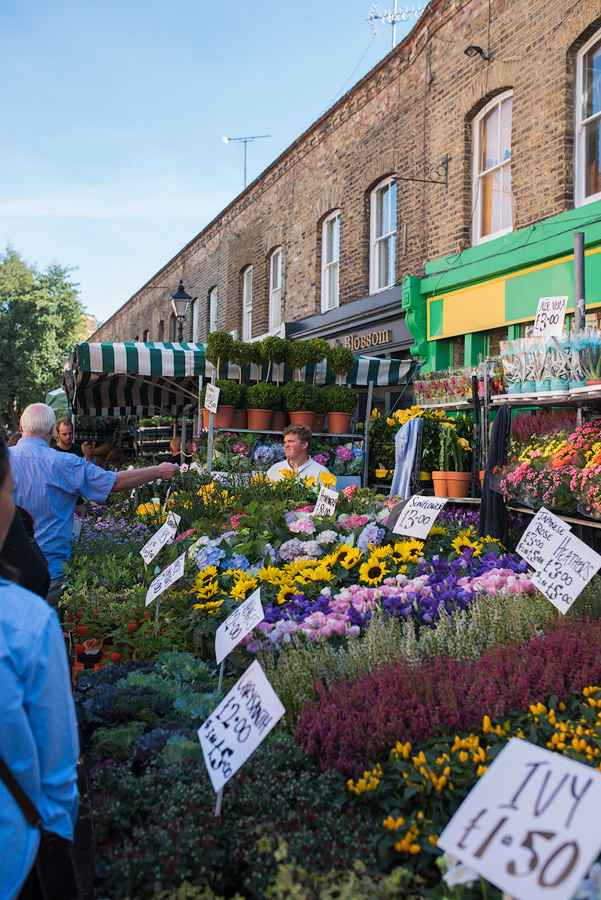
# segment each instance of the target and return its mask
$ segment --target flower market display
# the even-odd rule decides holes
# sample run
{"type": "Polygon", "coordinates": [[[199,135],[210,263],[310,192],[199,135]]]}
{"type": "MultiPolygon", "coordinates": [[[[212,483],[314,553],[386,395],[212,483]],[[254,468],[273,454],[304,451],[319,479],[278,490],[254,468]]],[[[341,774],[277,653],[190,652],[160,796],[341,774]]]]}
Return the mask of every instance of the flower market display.
{"type": "MultiPolygon", "coordinates": [[[[511,548],[477,535],[477,511],[447,506],[424,541],[395,534],[386,524],[396,500],[353,485],[340,491],[334,514],[324,519],[314,513],[321,486],[336,488],[336,473],[304,481],[293,474],[273,484],[260,472],[276,459],[278,443],[226,434],[220,452],[253,458],[257,474],[240,478],[234,465],[217,480],[192,467],[169,483],[140,488],[132,498],[115,497],[84,520],[68,566],[63,608],[73,647],[74,688],[88,777],[97,851],[98,894],[112,900],[311,898],[328,897],[394,898],[501,897],[500,891],[441,852],[436,840],[457,808],[510,738],[521,738],[601,769],[601,589],[595,577],[564,618],[533,586],[530,569],[511,548]],[[258,661],[287,712],[268,737],[224,786],[220,815],[197,733],[253,661],[258,661]],[[227,617],[259,589],[264,618],[225,658],[222,684],[215,656],[215,634],[227,617]],[[172,511],[180,517],[176,534],[146,567],[139,552],[172,511]],[[145,601],[152,579],[184,555],[184,577],[147,606],[145,601]]],[[[585,427],[562,455],[594,462],[601,445],[585,427]]],[[[321,448],[330,469],[352,466],[360,457],[343,442],[321,448]]],[[[511,533],[523,532],[525,522],[515,519],[511,533]]]]}

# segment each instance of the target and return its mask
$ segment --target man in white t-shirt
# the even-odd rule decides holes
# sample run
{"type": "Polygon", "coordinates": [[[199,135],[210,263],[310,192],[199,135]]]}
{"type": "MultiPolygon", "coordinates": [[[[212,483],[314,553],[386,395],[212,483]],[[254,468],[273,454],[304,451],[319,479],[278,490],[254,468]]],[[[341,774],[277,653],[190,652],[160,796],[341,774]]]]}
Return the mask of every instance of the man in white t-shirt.
{"type": "Polygon", "coordinates": [[[266,475],[272,481],[280,480],[285,477],[283,473],[287,471],[292,471],[300,477],[306,479],[310,477],[319,478],[320,473],[330,473],[327,468],[313,460],[308,454],[312,438],[312,432],[308,427],[300,425],[290,425],[283,429],[284,443],[284,448],[286,459],[272,465],[266,475]]]}

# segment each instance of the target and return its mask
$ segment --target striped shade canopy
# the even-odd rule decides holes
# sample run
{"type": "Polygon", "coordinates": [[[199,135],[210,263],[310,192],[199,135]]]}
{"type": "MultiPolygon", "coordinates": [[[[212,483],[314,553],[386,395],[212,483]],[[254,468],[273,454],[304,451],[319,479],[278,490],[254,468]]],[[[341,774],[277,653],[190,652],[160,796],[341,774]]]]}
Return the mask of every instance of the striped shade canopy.
{"type": "MultiPolygon", "coordinates": [[[[143,415],[166,414],[177,415],[189,412],[198,405],[198,394],[203,378],[210,377],[214,367],[205,357],[205,347],[200,344],[174,343],[134,343],[83,343],[73,347],[64,376],[64,386],[74,413],[82,415],[143,415]]],[[[407,361],[383,359],[359,356],[348,375],[342,378],[342,383],[353,386],[366,386],[371,382],[377,387],[405,385],[411,363],[407,361]]],[[[266,363],[259,372],[255,363],[242,368],[242,381],[267,380],[282,383],[294,380],[294,371],[284,364],[270,368],[266,363]]],[[[337,384],[338,380],[325,361],[316,365],[310,364],[301,369],[301,379],[320,386],[337,384]]],[[[229,364],[220,368],[219,377],[238,381],[240,374],[238,365],[229,364]]]]}

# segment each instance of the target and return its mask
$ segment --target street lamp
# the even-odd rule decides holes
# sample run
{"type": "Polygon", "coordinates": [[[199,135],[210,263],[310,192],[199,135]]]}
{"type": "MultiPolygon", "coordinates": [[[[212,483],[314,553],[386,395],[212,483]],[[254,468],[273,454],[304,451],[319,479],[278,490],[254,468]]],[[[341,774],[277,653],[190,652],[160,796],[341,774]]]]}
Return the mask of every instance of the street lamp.
{"type": "Polygon", "coordinates": [[[176,291],[170,299],[173,310],[178,322],[178,342],[183,342],[183,323],[185,319],[190,301],[193,299],[184,289],[183,284],[183,279],[181,279],[176,291]]]}

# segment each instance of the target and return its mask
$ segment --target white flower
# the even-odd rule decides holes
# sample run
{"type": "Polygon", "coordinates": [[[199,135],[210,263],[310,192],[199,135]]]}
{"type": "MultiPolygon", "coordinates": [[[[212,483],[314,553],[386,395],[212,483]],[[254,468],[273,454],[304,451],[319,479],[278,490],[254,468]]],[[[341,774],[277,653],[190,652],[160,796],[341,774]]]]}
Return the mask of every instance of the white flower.
{"type": "Polygon", "coordinates": [[[446,871],[442,877],[448,887],[453,889],[456,885],[467,884],[470,888],[479,877],[477,873],[471,869],[466,865],[445,852],[444,857],[447,867],[446,871]]]}

